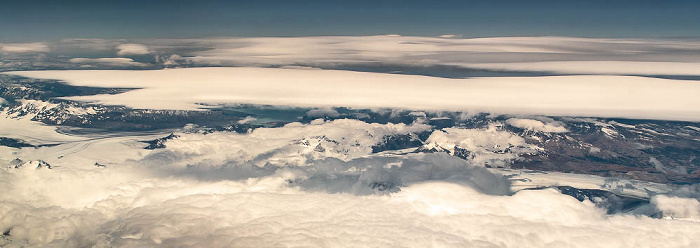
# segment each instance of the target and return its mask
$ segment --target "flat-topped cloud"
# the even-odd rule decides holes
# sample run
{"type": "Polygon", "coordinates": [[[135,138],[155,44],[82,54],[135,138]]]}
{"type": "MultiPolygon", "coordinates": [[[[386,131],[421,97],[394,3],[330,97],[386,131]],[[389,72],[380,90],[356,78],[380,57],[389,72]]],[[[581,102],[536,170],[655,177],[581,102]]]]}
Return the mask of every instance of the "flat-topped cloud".
{"type": "Polygon", "coordinates": [[[118,51],[119,50],[116,54],[120,56],[133,55],[141,55],[148,54],[150,53],[149,48],[141,44],[121,44],[117,46],[118,51]]]}
{"type": "Polygon", "coordinates": [[[683,81],[627,76],[603,76],[593,75],[537,77],[505,77],[450,79],[421,76],[325,70],[276,69],[270,68],[188,68],[141,71],[109,70],[51,71],[27,71],[6,73],[28,77],[61,80],[73,85],[105,87],[121,87],[142,88],[119,94],[73,97],[69,99],[97,102],[110,105],[123,105],[135,108],[160,109],[198,109],[197,103],[217,104],[222,103],[237,103],[315,107],[397,108],[427,110],[476,111],[512,114],[529,114],[681,120],[700,121],[700,98],[700,82],[687,80],[683,81]]]}
{"type": "Polygon", "coordinates": [[[261,38],[229,38],[155,42],[162,44],[183,43],[196,44],[207,49],[190,54],[192,61],[202,64],[219,65],[279,65],[298,64],[325,67],[332,67],[336,63],[355,64],[370,63],[403,64],[416,66],[447,65],[469,68],[480,68],[492,70],[535,71],[549,71],[557,73],[567,73],[657,75],[697,75],[700,70],[700,42],[691,41],[640,39],[602,39],[559,37],[509,37],[471,38],[463,39],[455,37],[370,36],[351,37],[347,36],[323,36],[319,37],[261,38]]]}
{"type": "Polygon", "coordinates": [[[34,53],[49,52],[50,50],[48,46],[45,43],[38,42],[34,43],[10,43],[0,44],[0,51],[7,53],[34,53]]]}
{"type": "Polygon", "coordinates": [[[147,66],[147,64],[136,62],[130,58],[74,58],[69,60],[70,63],[79,64],[86,66],[99,65],[104,66],[127,67],[140,67],[147,66]]]}
{"type": "Polygon", "coordinates": [[[700,75],[700,63],[696,62],[652,62],[630,61],[548,61],[544,62],[506,63],[461,64],[463,66],[473,68],[495,70],[524,71],[547,72],[570,74],[604,74],[613,75],[617,74],[628,75],[691,75],[695,76],[700,75]]]}
{"type": "MultiPolygon", "coordinates": [[[[463,71],[458,77],[473,77],[469,70],[487,70],[495,74],[501,71],[545,72],[556,74],[656,75],[698,76],[700,69],[700,41],[685,39],[619,39],[556,37],[511,37],[463,38],[450,36],[436,37],[426,37],[386,35],[382,36],[339,36],[283,37],[210,38],[188,39],[144,39],[136,40],[70,39],[52,42],[4,44],[7,53],[50,52],[54,68],[60,68],[64,58],[83,57],[91,53],[99,54],[94,57],[115,56],[153,56],[154,60],[148,63],[154,67],[241,66],[278,67],[298,66],[332,69],[387,71],[399,73],[440,76],[441,72],[425,72],[425,68],[443,66],[463,71]],[[422,73],[411,72],[406,67],[422,69],[422,73]],[[404,69],[390,69],[393,64],[404,69]]],[[[31,62],[34,58],[27,57],[25,62],[31,62]]],[[[74,68],[69,63],[65,68],[74,68]]]]}

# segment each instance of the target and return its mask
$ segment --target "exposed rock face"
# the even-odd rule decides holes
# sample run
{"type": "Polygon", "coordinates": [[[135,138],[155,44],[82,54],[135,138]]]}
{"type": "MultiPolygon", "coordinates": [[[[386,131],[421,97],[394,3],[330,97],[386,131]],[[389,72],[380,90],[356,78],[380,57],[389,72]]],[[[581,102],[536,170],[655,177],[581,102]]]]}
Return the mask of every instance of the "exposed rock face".
{"type": "Polygon", "coordinates": [[[179,136],[172,133],[171,132],[168,136],[149,141],[142,141],[147,144],[149,145],[144,148],[145,149],[152,150],[161,148],[165,148],[165,142],[168,140],[175,139],[179,137],[179,136]]]}
{"type": "Polygon", "coordinates": [[[16,159],[11,161],[10,164],[10,168],[18,169],[25,168],[33,168],[40,169],[44,168],[48,169],[52,169],[52,166],[48,163],[42,160],[33,160],[25,162],[24,162],[20,159],[16,159]]]}
{"type": "MultiPolygon", "coordinates": [[[[506,166],[514,168],[522,168],[538,170],[568,172],[628,178],[654,182],[683,184],[700,182],[700,163],[697,159],[700,155],[700,130],[697,123],[662,121],[568,118],[546,118],[561,124],[568,129],[563,133],[559,128],[554,132],[537,131],[505,125],[497,126],[498,135],[510,134],[524,139],[526,143],[536,148],[532,152],[519,152],[506,166]]],[[[497,156],[512,153],[517,146],[528,147],[510,141],[503,144],[479,144],[479,134],[473,133],[437,144],[424,141],[426,144],[418,148],[415,152],[444,152],[466,160],[474,160],[475,156],[493,154],[497,156]]],[[[468,121],[461,128],[473,130],[497,123],[507,118],[498,118],[482,121],[468,121]]]]}
{"type": "Polygon", "coordinates": [[[20,168],[24,163],[24,161],[18,158],[15,158],[15,159],[9,162],[9,168],[20,168]]]}
{"type": "Polygon", "coordinates": [[[29,144],[22,140],[18,139],[4,137],[0,137],[0,146],[4,146],[16,148],[29,147],[34,147],[34,145],[29,144]]]}
{"type": "Polygon", "coordinates": [[[535,139],[528,139],[528,142],[539,146],[545,149],[543,153],[515,163],[514,167],[522,168],[592,174],[604,176],[619,176],[641,180],[665,183],[695,183],[700,182],[697,172],[700,167],[700,163],[697,159],[700,155],[700,142],[697,138],[700,134],[695,123],[654,121],[618,120],[600,120],[593,123],[585,122],[568,122],[567,126],[571,132],[560,134],[540,135],[535,139]]]}

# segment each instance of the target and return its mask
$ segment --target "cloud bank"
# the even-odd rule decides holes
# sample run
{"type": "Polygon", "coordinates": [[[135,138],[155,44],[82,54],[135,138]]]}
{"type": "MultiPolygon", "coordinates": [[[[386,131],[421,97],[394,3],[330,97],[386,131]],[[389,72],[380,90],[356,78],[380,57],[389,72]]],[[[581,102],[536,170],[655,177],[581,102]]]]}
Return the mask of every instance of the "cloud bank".
{"type": "Polygon", "coordinates": [[[110,105],[123,105],[135,108],[164,109],[197,109],[196,103],[241,103],[311,107],[402,108],[432,110],[478,111],[513,114],[535,114],[681,120],[699,121],[700,110],[694,106],[700,106],[700,82],[688,80],[681,81],[629,76],[592,76],[510,77],[474,78],[466,79],[450,79],[420,76],[324,70],[257,68],[188,68],[144,71],[123,71],[113,70],[91,71],[34,71],[12,72],[6,74],[37,78],[62,80],[70,84],[84,86],[144,88],[114,95],[101,95],[70,98],[76,100],[93,101],[110,105]]]}
{"type": "Polygon", "coordinates": [[[551,133],[562,133],[568,131],[563,123],[557,122],[552,121],[545,124],[542,121],[530,119],[512,118],[506,120],[506,124],[522,129],[526,130],[542,132],[551,133]]]}
{"type": "MultiPolygon", "coordinates": [[[[19,149],[0,147],[0,161],[6,162],[10,155],[48,159],[54,169],[25,167],[0,169],[0,185],[5,191],[0,196],[0,245],[38,247],[268,247],[291,246],[318,247],[394,246],[407,247],[633,247],[693,247],[700,244],[700,223],[695,214],[697,210],[696,189],[687,186],[668,196],[656,196],[653,206],[676,219],[659,219],[630,215],[607,215],[590,201],[581,202],[552,189],[511,192],[508,179],[465,161],[441,153],[405,156],[383,155],[368,155],[366,148],[385,134],[402,133],[421,130],[422,124],[370,124],[354,120],[337,120],[303,124],[297,123],[278,128],[263,128],[247,134],[225,133],[177,133],[181,138],[168,141],[166,149],[149,152],[134,144],[134,136],[97,137],[38,149],[19,149]],[[358,153],[348,157],[310,157],[303,163],[295,163],[293,158],[305,155],[292,150],[290,144],[297,147],[313,147],[312,140],[341,140],[338,144],[326,141],[325,148],[342,152],[358,143],[358,153]],[[285,160],[275,164],[250,164],[251,158],[271,153],[285,160]],[[95,158],[107,166],[101,167],[92,166],[95,158]]],[[[470,133],[461,142],[484,143],[470,133]]],[[[586,182],[587,176],[581,175],[576,181],[586,182]]]]}
{"type": "Polygon", "coordinates": [[[626,75],[697,75],[700,68],[700,43],[692,40],[614,39],[602,39],[559,37],[500,37],[463,39],[449,36],[440,38],[401,36],[367,36],[357,37],[329,36],[325,37],[262,38],[230,38],[153,42],[161,45],[177,43],[194,45],[208,48],[189,55],[193,61],[200,64],[222,65],[305,65],[331,68],[340,64],[352,64],[375,63],[421,66],[449,65],[466,68],[478,69],[570,73],[626,75]]]}
{"type": "Polygon", "coordinates": [[[147,47],[143,45],[139,44],[121,44],[117,46],[118,51],[119,50],[116,54],[120,56],[137,55],[142,55],[151,53],[147,47]]]}
{"type": "Polygon", "coordinates": [[[608,74],[613,75],[617,74],[628,75],[700,75],[700,63],[694,62],[650,62],[628,61],[548,61],[546,62],[508,63],[493,63],[471,64],[464,64],[463,66],[474,68],[496,70],[528,71],[543,72],[550,72],[572,74],[608,74]]]}
{"type": "Polygon", "coordinates": [[[0,44],[1,51],[5,53],[36,53],[49,52],[50,50],[46,44],[42,43],[7,43],[5,44],[0,44]]]}
{"type": "MultiPolygon", "coordinates": [[[[16,44],[5,44],[8,54],[12,51],[50,52],[51,68],[75,68],[66,63],[69,58],[86,57],[133,56],[153,56],[154,60],[148,63],[154,68],[190,67],[195,66],[242,66],[279,67],[298,66],[331,69],[359,70],[452,77],[473,77],[483,75],[497,75],[506,71],[527,72],[531,74],[586,74],[676,76],[698,76],[700,57],[700,41],[689,39],[615,39],[560,37],[515,37],[461,38],[448,35],[443,37],[422,37],[387,35],[379,36],[265,37],[235,38],[171,39],[114,40],[98,39],[69,39],[51,42],[16,44]]],[[[13,68],[17,66],[15,58],[0,61],[2,67],[13,68]]],[[[31,62],[34,57],[20,58],[21,65],[31,62]]],[[[32,66],[19,66],[25,71],[32,66]]]]}
{"type": "Polygon", "coordinates": [[[69,60],[69,62],[77,64],[81,64],[85,66],[102,65],[110,66],[125,67],[142,67],[147,65],[143,63],[137,62],[130,58],[74,58],[69,60]]]}

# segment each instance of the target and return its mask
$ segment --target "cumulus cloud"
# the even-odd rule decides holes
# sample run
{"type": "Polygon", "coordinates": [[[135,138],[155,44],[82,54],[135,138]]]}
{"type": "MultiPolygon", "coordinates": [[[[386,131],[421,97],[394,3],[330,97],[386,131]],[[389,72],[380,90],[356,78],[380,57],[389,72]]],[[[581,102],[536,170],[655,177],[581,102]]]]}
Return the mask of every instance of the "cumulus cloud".
{"type": "Polygon", "coordinates": [[[173,54],[169,56],[160,56],[156,55],[155,57],[156,61],[157,62],[161,63],[167,67],[174,67],[182,65],[188,65],[192,63],[189,59],[183,57],[177,54],[173,54]]]}
{"type": "Polygon", "coordinates": [[[135,62],[133,59],[129,58],[74,58],[69,60],[69,62],[76,64],[90,65],[105,66],[130,67],[134,67],[135,66],[140,67],[147,66],[147,64],[139,62],[135,62]]]}
{"type": "Polygon", "coordinates": [[[238,121],[236,122],[239,124],[245,124],[253,122],[257,120],[257,118],[250,116],[246,116],[245,118],[238,121]]]}
{"type": "MultiPolygon", "coordinates": [[[[581,202],[552,189],[511,192],[509,180],[484,168],[473,166],[470,162],[439,153],[406,155],[372,154],[368,147],[382,140],[383,135],[416,132],[430,128],[423,124],[372,124],[354,120],[335,120],[309,124],[294,123],[280,128],[261,128],[247,134],[227,133],[178,133],[180,138],[168,141],[165,149],[146,151],[136,142],[141,136],[86,137],[56,146],[27,149],[0,147],[0,163],[17,157],[44,158],[53,165],[53,170],[24,167],[0,170],[0,187],[4,190],[0,197],[0,246],[56,247],[145,247],[334,246],[462,247],[466,245],[477,247],[630,247],[693,247],[700,242],[700,222],[690,220],[658,219],[628,215],[607,215],[590,201],[581,202]],[[92,166],[96,159],[107,167],[92,166]],[[327,155],[316,157],[306,155],[313,153],[327,155]],[[304,156],[305,163],[294,162],[304,156]],[[312,148],[299,150],[291,147],[312,148]],[[320,143],[323,149],[314,149],[320,143]]],[[[487,136],[503,136],[490,145],[520,143],[493,130],[449,130],[465,148],[487,136]]],[[[665,213],[686,214],[697,210],[690,200],[656,196],[656,206],[665,213]]],[[[4,119],[2,127],[13,126],[15,135],[44,137],[51,128],[46,126],[17,125],[23,120],[4,119]]],[[[687,187],[673,194],[691,196],[697,190],[687,187]]],[[[585,181],[585,175],[579,175],[577,182],[585,181]]]]}
{"type": "MultiPolygon", "coordinates": [[[[501,77],[458,79],[450,79],[420,76],[326,70],[309,70],[242,67],[244,68],[192,68],[140,71],[101,70],[97,71],[26,71],[5,73],[29,77],[62,80],[74,85],[105,87],[129,87],[144,88],[120,94],[76,97],[70,99],[100,102],[106,104],[155,109],[195,109],[200,107],[194,103],[243,103],[269,105],[285,105],[305,107],[324,107],[391,108],[477,112],[490,112],[510,114],[614,117],[697,121],[700,115],[699,109],[694,107],[700,105],[700,84],[693,81],[678,82],[673,80],[625,76],[564,76],[542,77],[501,77]]],[[[119,59],[123,63],[132,64],[128,59],[119,59]]]]}
{"type": "Polygon", "coordinates": [[[307,116],[312,118],[327,117],[337,117],[340,115],[337,111],[332,108],[328,107],[323,107],[325,108],[321,108],[313,109],[311,110],[306,113],[307,116]]]}
{"type": "Polygon", "coordinates": [[[698,199],[690,198],[684,198],[672,196],[659,195],[652,198],[652,203],[656,206],[659,211],[663,212],[665,217],[675,218],[690,219],[700,221],[700,202],[698,199]]]}
{"type": "MultiPolygon", "coordinates": [[[[554,243],[561,247],[607,247],[611,246],[670,247],[692,246],[697,243],[698,223],[627,216],[607,216],[590,202],[581,202],[552,190],[522,191],[510,196],[497,196],[484,194],[467,185],[440,181],[429,181],[411,184],[392,194],[363,196],[304,191],[288,183],[296,178],[293,173],[283,171],[271,176],[240,181],[200,181],[168,177],[140,179],[101,177],[112,182],[124,180],[112,186],[101,184],[93,185],[89,177],[60,172],[63,178],[39,173],[50,171],[32,170],[25,175],[1,173],[14,185],[10,194],[3,194],[2,221],[0,225],[7,233],[0,241],[4,245],[21,245],[51,247],[82,246],[111,247],[132,247],[136,246],[165,247],[205,246],[211,247],[250,246],[379,246],[426,247],[434,246],[459,247],[468,244],[478,247],[545,247],[554,243]],[[101,187],[101,197],[82,207],[74,208],[57,205],[42,205],[23,202],[27,196],[18,197],[17,192],[33,189],[47,191],[28,184],[42,179],[53,185],[69,181],[87,188],[101,187]],[[20,177],[36,179],[18,183],[20,177]],[[503,226],[510,227],[506,233],[503,226]]],[[[102,174],[124,173],[123,170],[107,168],[102,174]]]]}
{"type": "Polygon", "coordinates": [[[506,120],[506,124],[522,129],[527,130],[540,132],[555,133],[559,133],[568,132],[568,131],[561,122],[554,122],[554,121],[546,123],[546,124],[541,121],[537,120],[516,118],[511,118],[506,120]]]}
{"type": "Polygon", "coordinates": [[[10,43],[0,44],[1,50],[6,53],[36,53],[49,52],[50,50],[48,46],[44,43],[36,42],[38,43],[10,43]]]}
{"type": "Polygon", "coordinates": [[[120,56],[137,55],[142,55],[151,53],[148,48],[147,46],[140,44],[121,44],[117,46],[118,51],[119,50],[116,54],[120,56]]]}

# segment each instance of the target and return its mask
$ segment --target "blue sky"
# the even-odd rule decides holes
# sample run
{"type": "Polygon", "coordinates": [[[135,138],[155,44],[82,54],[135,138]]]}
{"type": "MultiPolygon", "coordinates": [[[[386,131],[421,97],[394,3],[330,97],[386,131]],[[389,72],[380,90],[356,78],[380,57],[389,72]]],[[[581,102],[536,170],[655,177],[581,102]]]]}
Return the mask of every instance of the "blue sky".
{"type": "Polygon", "coordinates": [[[467,37],[502,36],[540,36],[545,35],[591,37],[700,37],[700,1],[677,0],[657,1],[638,0],[634,1],[503,1],[499,0],[483,1],[247,1],[133,1],[70,1],[6,1],[0,9],[0,41],[11,42],[49,40],[68,38],[142,38],[226,36],[298,36],[321,35],[363,35],[394,34],[428,36],[447,34],[455,34],[467,37]]]}

